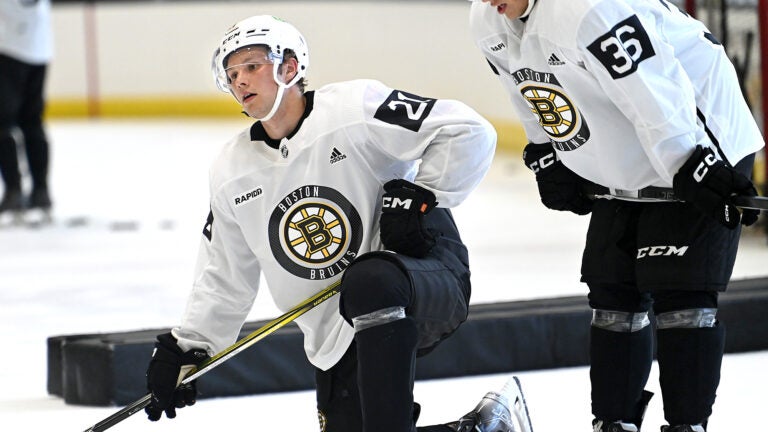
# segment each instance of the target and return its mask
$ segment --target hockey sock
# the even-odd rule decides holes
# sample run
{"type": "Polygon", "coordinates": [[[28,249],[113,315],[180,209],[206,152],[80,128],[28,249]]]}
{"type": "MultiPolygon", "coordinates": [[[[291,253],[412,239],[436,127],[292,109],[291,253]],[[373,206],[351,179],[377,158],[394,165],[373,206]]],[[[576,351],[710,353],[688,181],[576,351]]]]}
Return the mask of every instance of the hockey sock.
{"type": "Polygon", "coordinates": [[[650,372],[652,361],[652,335],[650,325],[636,332],[615,332],[592,326],[591,333],[590,353],[591,359],[590,375],[592,388],[592,410],[595,417],[602,420],[632,422],[639,427],[645,407],[650,396],[643,391],[650,372]]]}
{"type": "Polygon", "coordinates": [[[720,370],[725,341],[725,327],[719,323],[715,327],[701,328],[681,328],[665,329],[657,331],[657,354],[664,407],[665,418],[671,425],[704,423],[711,414],[720,378],[720,370]]]}
{"type": "Polygon", "coordinates": [[[11,190],[20,190],[21,184],[20,173],[18,163],[18,156],[16,146],[16,142],[10,128],[0,127],[0,170],[6,191],[11,190]]]}
{"type": "Polygon", "coordinates": [[[418,331],[415,322],[409,317],[385,324],[369,328],[356,333],[355,338],[357,344],[358,364],[358,381],[360,392],[363,417],[363,432],[414,431],[414,415],[413,386],[415,374],[415,362],[418,331]]]}

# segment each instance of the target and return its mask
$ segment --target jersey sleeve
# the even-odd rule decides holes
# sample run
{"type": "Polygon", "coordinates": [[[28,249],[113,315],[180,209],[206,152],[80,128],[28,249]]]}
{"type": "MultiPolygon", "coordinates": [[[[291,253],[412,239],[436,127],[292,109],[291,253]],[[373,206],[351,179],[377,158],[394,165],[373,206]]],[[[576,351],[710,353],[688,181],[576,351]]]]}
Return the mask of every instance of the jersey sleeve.
{"type": "MultiPolygon", "coordinates": [[[[372,80],[364,93],[365,119],[368,136],[371,143],[390,158],[401,161],[420,161],[414,182],[434,192],[441,207],[453,207],[461,203],[483,178],[490,167],[496,144],[496,131],[490,123],[467,105],[458,101],[424,97],[400,90],[390,88],[372,80]]],[[[382,182],[391,180],[383,177],[382,182]]]]}
{"type": "Polygon", "coordinates": [[[643,14],[642,20],[632,9],[620,2],[603,1],[598,3],[585,16],[579,26],[577,34],[578,45],[585,61],[585,67],[592,73],[603,89],[619,110],[632,122],[636,133],[651,164],[660,177],[671,183],[673,177],[697,143],[696,103],[694,86],[675,55],[675,48],[659,30],[661,20],[666,19],[665,14],[682,13],[673,8],[668,10],[661,7],[654,13],[643,14]]]}
{"type": "Polygon", "coordinates": [[[194,282],[180,326],[171,331],[182,349],[203,348],[212,356],[234,343],[258,293],[261,269],[258,261],[246,243],[225,199],[218,200],[214,197],[211,203],[211,210],[205,224],[196,262],[194,282]]]}

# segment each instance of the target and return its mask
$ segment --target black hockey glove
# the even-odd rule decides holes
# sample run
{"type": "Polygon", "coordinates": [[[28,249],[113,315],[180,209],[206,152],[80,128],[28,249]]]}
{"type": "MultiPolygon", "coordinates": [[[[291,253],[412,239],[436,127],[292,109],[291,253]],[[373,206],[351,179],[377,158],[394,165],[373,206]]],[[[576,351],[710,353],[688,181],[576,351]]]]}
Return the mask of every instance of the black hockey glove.
{"type": "Polygon", "coordinates": [[[169,332],[158,336],[155,345],[155,349],[147,371],[147,386],[151,396],[150,404],[144,409],[150,421],[158,421],[164,411],[168,419],[174,418],[176,414],[175,409],[195,404],[197,392],[195,381],[185,384],[178,385],[184,376],[193,366],[197,366],[208,358],[207,352],[200,349],[195,349],[184,352],[178,347],[176,340],[169,332]]]}
{"type": "Polygon", "coordinates": [[[733,195],[756,196],[757,192],[752,182],[745,176],[718,159],[712,149],[697,146],[693,153],[673,178],[673,187],[674,193],[677,198],[692,204],[703,213],[715,219],[725,226],[731,229],[736,228],[740,222],[748,226],[754,224],[759,216],[759,210],[743,209],[740,215],[738,208],[730,201],[733,195]]]}
{"type": "Polygon", "coordinates": [[[435,243],[435,236],[423,227],[423,219],[437,204],[435,195],[430,191],[403,179],[398,179],[387,182],[384,186],[384,192],[382,200],[382,214],[380,220],[380,232],[381,240],[386,249],[399,253],[419,258],[426,256],[435,243]]]}
{"type": "Polygon", "coordinates": [[[583,186],[588,182],[567,168],[557,157],[555,150],[550,145],[529,143],[524,149],[523,158],[526,166],[535,172],[538,189],[542,203],[548,208],[561,211],[569,211],[579,215],[585,215],[591,212],[593,203],[583,190],[583,186]]]}

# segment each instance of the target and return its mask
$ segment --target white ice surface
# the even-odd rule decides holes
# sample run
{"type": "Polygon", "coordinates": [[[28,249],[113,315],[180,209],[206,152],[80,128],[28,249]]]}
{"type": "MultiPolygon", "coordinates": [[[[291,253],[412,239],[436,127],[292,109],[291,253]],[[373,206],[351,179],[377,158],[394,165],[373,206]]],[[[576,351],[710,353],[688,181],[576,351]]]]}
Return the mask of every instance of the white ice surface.
{"type": "MultiPolygon", "coordinates": [[[[46,338],[56,335],[134,330],[175,325],[182,312],[191,279],[192,267],[207,208],[207,165],[220,145],[248,123],[244,121],[58,121],[49,124],[52,149],[51,185],[55,208],[55,225],[38,229],[0,228],[0,333],[5,341],[0,362],[0,430],[82,431],[115,412],[119,407],[98,408],[68,405],[46,392],[46,338]]],[[[587,218],[547,210],[539,204],[532,175],[516,160],[500,155],[476,194],[455,212],[472,256],[474,303],[586,294],[585,286],[578,282],[580,258],[587,218]]],[[[203,400],[194,407],[182,409],[176,420],[149,423],[141,412],[114,427],[114,431],[186,431],[193,430],[270,431],[317,431],[313,391],[203,400]]],[[[582,367],[514,373],[521,377],[536,431],[591,431],[588,368],[582,367]]],[[[761,411],[766,405],[768,351],[725,355],[721,382],[709,431],[767,430],[761,411]]],[[[416,382],[415,397],[423,406],[421,425],[453,420],[473,407],[486,391],[499,388],[510,374],[416,382]]],[[[733,279],[768,275],[768,249],[764,235],[748,229],[744,235],[733,279]]],[[[654,366],[648,389],[657,393],[649,408],[643,430],[654,431],[664,424],[656,370],[654,366]]],[[[264,290],[249,319],[261,319],[279,316],[264,290]]]]}

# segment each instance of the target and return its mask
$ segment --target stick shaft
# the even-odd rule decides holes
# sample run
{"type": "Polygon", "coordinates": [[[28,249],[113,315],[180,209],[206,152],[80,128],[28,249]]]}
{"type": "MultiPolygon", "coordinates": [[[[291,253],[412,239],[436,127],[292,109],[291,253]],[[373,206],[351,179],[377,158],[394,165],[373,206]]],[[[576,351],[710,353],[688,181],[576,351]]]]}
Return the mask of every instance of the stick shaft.
{"type": "MultiPolygon", "coordinates": [[[[340,279],[279,317],[272,320],[204,362],[194,369],[183,379],[181,383],[188,383],[208,372],[280,328],[286,325],[310,310],[336,295],[339,291],[340,279]]],[[[148,394],[85,430],[85,432],[102,432],[142,410],[151,403],[151,394],[148,394]]]]}
{"type": "Polygon", "coordinates": [[[768,210],[768,197],[758,196],[737,196],[732,198],[733,203],[738,207],[746,209],[763,210],[763,211],[768,210]]]}
{"type": "MultiPolygon", "coordinates": [[[[730,199],[735,206],[743,209],[768,210],[768,197],[760,196],[732,196],[730,199]]],[[[597,199],[601,198],[610,199],[621,199],[625,197],[607,194],[595,194],[587,192],[587,195],[592,199],[597,199]]]]}

